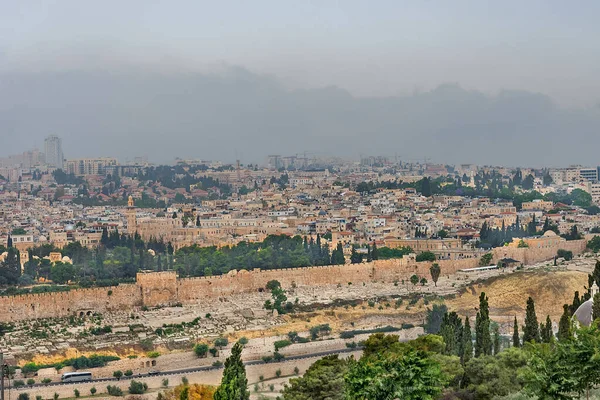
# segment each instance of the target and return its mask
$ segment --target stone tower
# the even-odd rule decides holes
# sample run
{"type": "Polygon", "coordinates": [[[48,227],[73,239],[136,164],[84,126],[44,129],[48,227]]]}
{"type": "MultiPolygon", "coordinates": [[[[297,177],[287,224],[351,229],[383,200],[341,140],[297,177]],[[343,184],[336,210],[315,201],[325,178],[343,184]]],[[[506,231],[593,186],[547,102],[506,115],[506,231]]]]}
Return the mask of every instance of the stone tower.
{"type": "Polygon", "coordinates": [[[133,198],[132,196],[129,196],[128,200],[128,204],[126,212],[127,224],[127,231],[129,235],[134,235],[137,230],[136,209],[133,198]]]}

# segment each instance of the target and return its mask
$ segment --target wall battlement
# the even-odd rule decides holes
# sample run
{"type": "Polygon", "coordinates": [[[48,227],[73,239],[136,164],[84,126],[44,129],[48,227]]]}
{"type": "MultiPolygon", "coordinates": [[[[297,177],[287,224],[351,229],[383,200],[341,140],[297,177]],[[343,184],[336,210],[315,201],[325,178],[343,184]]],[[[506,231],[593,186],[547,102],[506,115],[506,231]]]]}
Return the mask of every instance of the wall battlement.
{"type": "MultiPolygon", "coordinates": [[[[0,321],[5,322],[40,318],[63,317],[86,314],[92,312],[128,311],[137,307],[146,306],[151,307],[179,303],[192,303],[202,300],[209,300],[226,296],[263,290],[269,280],[278,280],[285,289],[293,285],[302,286],[321,286],[350,283],[355,284],[374,282],[391,282],[409,279],[414,274],[429,278],[429,268],[433,262],[419,262],[406,258],[401,259],[377,260],[369,263],[321,266],[266,270],[232,270],[228,274],[208,277],[178,278],[175,271],[152,272],[148,271],[139,272],[136,277],[136,283],[125,284],[109,287],[71,290],[66,292],[57,292],[0,297],[0,321]]],[[[569,250],[576,254],[582,253],[586,247],[587,240],[565,241],[554,247],[534,248],[501,247],[493,249],[493,262],[506,258],[512,258],[526,264],[531,264],[552,259],[559,249],[569,250]]],[[[456,260],[438,260],[442,275],[451,275],[461,269],[477,267],[480,259],[474,258],[456,260]]]]}

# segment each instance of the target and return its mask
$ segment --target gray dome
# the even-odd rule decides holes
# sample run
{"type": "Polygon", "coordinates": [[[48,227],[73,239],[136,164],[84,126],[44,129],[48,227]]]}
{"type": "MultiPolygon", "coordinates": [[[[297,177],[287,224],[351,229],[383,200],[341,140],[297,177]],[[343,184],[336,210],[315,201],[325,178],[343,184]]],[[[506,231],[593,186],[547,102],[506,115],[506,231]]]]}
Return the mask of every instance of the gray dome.
{"type": "Polygon", "coordinates": [[[578,320],[581,325],[586,326],[590,326],[592,319],[592,311],[593,301],[594,300],[590,299],[581,304],[578,308],[574,314],[574,317],[578,320]]]}

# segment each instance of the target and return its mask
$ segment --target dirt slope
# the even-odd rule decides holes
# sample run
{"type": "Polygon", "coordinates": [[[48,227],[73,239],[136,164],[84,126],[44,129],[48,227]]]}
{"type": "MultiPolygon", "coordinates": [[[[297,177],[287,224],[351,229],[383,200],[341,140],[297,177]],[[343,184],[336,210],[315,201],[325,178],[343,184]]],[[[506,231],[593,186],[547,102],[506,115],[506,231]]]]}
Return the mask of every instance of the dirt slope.
{"type": "Polygon", "coordinates": [[[526,303],[529,296],[534,299],[539,322],[549,314],[553,321],[558,321],[562,312],[562,305],[566,303],[571,305],[575,291],[583,292],[587,282],[587,274],[574,271],[559,271],[555,272],[537,271],[535,272],[520,272],[491,279],[483,283],[469,286],[466,291],[454,299],[445,301],[449,309],[456,311],[460,314],[474,317],[478,306],[480,293],[484,291],[489,298],[490,316],[494,319],[500,321],[512,321],[515,315],[520,321],[524,318],[526,303]]]}

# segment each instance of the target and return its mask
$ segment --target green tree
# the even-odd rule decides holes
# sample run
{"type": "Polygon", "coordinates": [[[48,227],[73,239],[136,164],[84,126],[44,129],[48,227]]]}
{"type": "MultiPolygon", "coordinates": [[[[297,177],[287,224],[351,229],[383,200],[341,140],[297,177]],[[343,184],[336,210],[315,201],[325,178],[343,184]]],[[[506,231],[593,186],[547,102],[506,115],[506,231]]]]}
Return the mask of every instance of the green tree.
{"type": "Polygon", "coordinates": [[[344,376],[348,369],[348,363],[345,359],[341,359],[336,355],[330,355],[322,358],[311,365],[302,377],[290,379],[289,384],[284,387],[283,392],[283,400],[344,400],[345,385],[344,376]]]}
{"type": "Polygon", "coordinates": [[[193,349],[197,357],[204,357],[207,355],[209,348],[209,347],[207,344],[199,343],[195,345],[193,349]]]}
{"type": "Polygon", "coordinates": [[[539,326],[535,310],[535,304],[533,299],[530,296],[527,301],[525,321],[523,332],[523,343],[527,343],[533,341],[540,343],[541,339],[540,338],[539,326]]]}
{"type": "Polygon", "coordinates": [[[19,278],[21,275],[21,268],[19,260],[19,254],[18,250],[13,247],[9,247],[5,259],[0,266],[0,285],[14,285],[18,283],[19,278]]]}
{"type": "Polygon", "coordinates": [[[473,353],[472,332],[471,331],[470,324],[468,316],[464,318],[465,320],[462,337],[462,347],[461,362],[463,365],[469,361],[473,357],[473,353]]]}
{"type": "Polygon", "coordinates": [[[419,277],[415,274],[413,274],[410,278],[410,282],[414,285],[416,286],[417,285],[419,281],[419,277]]]}
{"type": "Polygon", "coordinates": [[[233,399],[240,400],[249,400],[250,396],[250,392],[246,389],[248,384],[244,365],[241,359],[241,354],[244,347],[239,343],[237,343],[233,346],[231,355],[225,362],[225,366],[221,383],[214,395],[214,400],[229,400],[233,399]]]}
{"type": "Polygon", "coordinates": [[[361,263],[363,258],[362,255],[357,252],[355,247],[352,247],[352,249],[350,259],[351,263],[354,264],[361,263]]]}
{"type": "Polygon", "coordinates": [[[500,338],[499,328],[498,324],[494,323],[493,330],[493,353],[494,355],[498,355],[500,351],[501,347],[500,338]]]}
{"type": "Polygon", "coordinates": [[[430,251],[424,251],[416,256],[416,260],[417,262],[426,261],[432,261],[432,262],[436,260],[436,257],[434,253],[430,251]]]}
{"type": "Polygon", "coordinates": [[[441,269],[438,263],[433,263],[431,267],[430,268],[430,272],[432,280],[433,281],[435,286],[437,286],[437,282],[441,273],[441,269]]]}
{"type": "Polygon", "coordinates": [[[440,332],[442,322],[444,317],[447,313],[447,306],[444,304],[433,304],[433,307],[431,309],[427,308],[426,321],[424,328],[425,332],[431,334],[436,334],[440,332]]]}
{"type": "Polygon", "coordinates": [[[491,355],[492,351],[492,342],[490,332],[489,310],[488,299],[484,292],[481,292],[479,300],[479,310],[476,316],[475,333],[476,337],[475,344],[475,357],[478,357],[482,355],[491,355]]]}
{"type": "Polygon", "coordinates": [[[381,400],[393,399],[414,400],[435,400],[441,392],[446,382],[446,378],[442,372],[439,364],[435,361],[424,351],[411,349],[398,353],[391,353],[387,352],[374,354],[368,357],[363,357],[358,361],[350,359],[348,372],[345,377],[346,393],[346,400],[362,400],[366,399],[381,400]]]}
{"type": "Polygon", "coordinates": [[[513,332],[513,347],[519,348],[521,346],[520,341],[518,326],[517,318],[515,315],[514,319],[513,332]]]}
{"type": "Polygon", "coordinates": [[[571,314],[569,308],[566,303],[563,307],[563,313],[560,318],[557,336],[559,341],[563,341],[568,340],[572,338],[571,319],[571,314]]]}
{"type": "Polygon", "coordinates": [[[600,292],[599,292],[594,295],[592,309],[592,320],[594,321],[599,318],[600,318],[600,292]]]}

